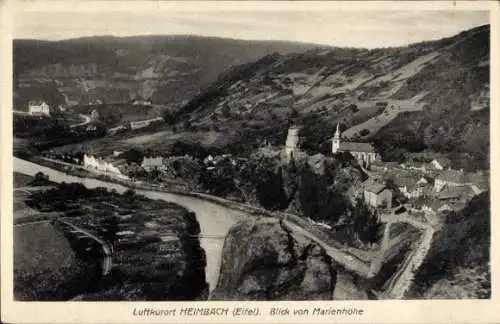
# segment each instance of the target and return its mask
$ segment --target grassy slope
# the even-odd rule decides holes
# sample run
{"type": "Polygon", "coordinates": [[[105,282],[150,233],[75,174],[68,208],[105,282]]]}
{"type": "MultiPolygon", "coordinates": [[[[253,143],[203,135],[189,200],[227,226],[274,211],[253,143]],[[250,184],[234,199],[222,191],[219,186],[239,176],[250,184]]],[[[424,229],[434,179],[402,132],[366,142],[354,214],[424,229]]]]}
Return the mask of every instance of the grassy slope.
{"type": "Polygon", "coordinates": [[[71,297],[72,284],[75,284],[74,280],[81,281],[82,278],[78,279],[84,272],[84,265],[78,259],[64,235],[48,223],[43,224],[23,225],[14,229],[14,295],[16,299],[23,300],[63,300],[71,297]]]}

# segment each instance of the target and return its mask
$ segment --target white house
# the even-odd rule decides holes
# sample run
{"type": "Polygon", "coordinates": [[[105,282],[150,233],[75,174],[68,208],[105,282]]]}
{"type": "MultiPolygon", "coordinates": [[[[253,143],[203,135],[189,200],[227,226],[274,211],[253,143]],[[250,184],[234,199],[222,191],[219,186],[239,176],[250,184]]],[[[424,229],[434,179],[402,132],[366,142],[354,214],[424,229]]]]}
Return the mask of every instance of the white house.
{"type": "Polygon", "coordinates": [[[50,116],[50,108],[48,104],[47,104],[43,101],[29,101],[28,106],[30,115],[39,116],[50,116]]]}
{"type": "Polygon", "coordinates": [[[451,161],[447,158],[443,157],[440,157],[435,159],[430,162],[434,168],[435,167],[438,170],[445,170],[449,169],[451,165],[451,161]]]}
{"type": "Polygon", "coordinates": [[[164,166],[162,157],[144,157],[141,165],[144,169],[148,170],[155,169],[163,169],[164,166]]]}
{"type": "Polygon", "coordinates": [[[92,155],[84,154],[83,161],[83,166],[87,168],[92,169],[105,174],[109,174],[117,177],[123,179],[130,179],[125,175],[124,175],[118,167],[118,162],[107,161],[103,159],[98,158],[92,155]]]}

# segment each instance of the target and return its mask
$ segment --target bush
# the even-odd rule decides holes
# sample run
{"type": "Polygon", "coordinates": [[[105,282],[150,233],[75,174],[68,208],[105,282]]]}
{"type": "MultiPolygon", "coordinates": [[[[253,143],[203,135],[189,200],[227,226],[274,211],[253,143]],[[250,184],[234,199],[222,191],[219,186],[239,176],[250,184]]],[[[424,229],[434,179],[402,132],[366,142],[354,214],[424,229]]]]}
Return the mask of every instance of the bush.
{"type": "Polygon", "coordinates": [[[35,174],[34,178],[30,183],[29,185],[34,186],[42,186],[47,185],[51,183],[49,180],[49,176],[41,172],[39,172],[35,174]]]}
{"type": "Polygon", "coordinates": [[[362,129],[360,132],[360,136],[366,136],[371,133],[370,132],[369,130],[365,128],[366,129],[362,129]]]}
{"type": "Polygon", "coordinates": [[[350,109],[352,113],[356,113],[360,110],[359,109],[356,104],[351,104],[346,108],[349,109],[350,109]]]}

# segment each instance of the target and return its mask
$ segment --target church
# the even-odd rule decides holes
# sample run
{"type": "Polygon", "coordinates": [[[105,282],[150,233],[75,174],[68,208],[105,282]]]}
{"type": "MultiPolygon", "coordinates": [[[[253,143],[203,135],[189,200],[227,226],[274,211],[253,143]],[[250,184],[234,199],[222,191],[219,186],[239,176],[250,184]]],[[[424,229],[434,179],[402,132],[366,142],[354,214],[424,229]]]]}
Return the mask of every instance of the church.
{"type": "Polygon", "coordinates": [[[371,143],[341,141],[341,137],[339,125],[338,123],[337,125],[336,131],[332,140],[332,153],[345,152],[350,152],[357,160],[360,165],[366,168],[372,163],[380,160],[380,155],[375,149],[371,143]]]}

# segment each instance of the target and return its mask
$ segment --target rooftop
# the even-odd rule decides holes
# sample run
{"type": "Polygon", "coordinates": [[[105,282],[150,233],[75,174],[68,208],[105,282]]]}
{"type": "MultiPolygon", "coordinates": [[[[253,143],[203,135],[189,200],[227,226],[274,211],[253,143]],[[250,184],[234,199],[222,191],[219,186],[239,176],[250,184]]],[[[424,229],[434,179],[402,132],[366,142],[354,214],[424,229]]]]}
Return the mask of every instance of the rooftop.
{"type": "Polygon", "coordinates": [[[459,171],[453,170],[446,170],[444,171],[438,175],[437,179],[440,180],[448,182],[457,183],[465,183],[466,179],[464,173],[459,171]]]}
{"type": "Polygon", "coordinates": [[[339,150],[344,151],[358,152],[375,153],[376,151],[372,144],[371,143],[353,142],[341,142],[340,145],[339,150]]]}
{"type": "Polygon", "coordinates": [[[369,179],[363,183],[363,187],[365,191],[368,191],[377,194],[381,192],[386,188],[385,184],[380,183],[376,181],[369,179]]]}
{"type": "Polygon", "coordinates": [[[442,200],[458,198],[465,197],[471,197],[475,194],[474,193],[471,188],[467,185],[462,185],[464,186],[460,186],[447,188],[440,192],[438,198],[442,200]]]}

